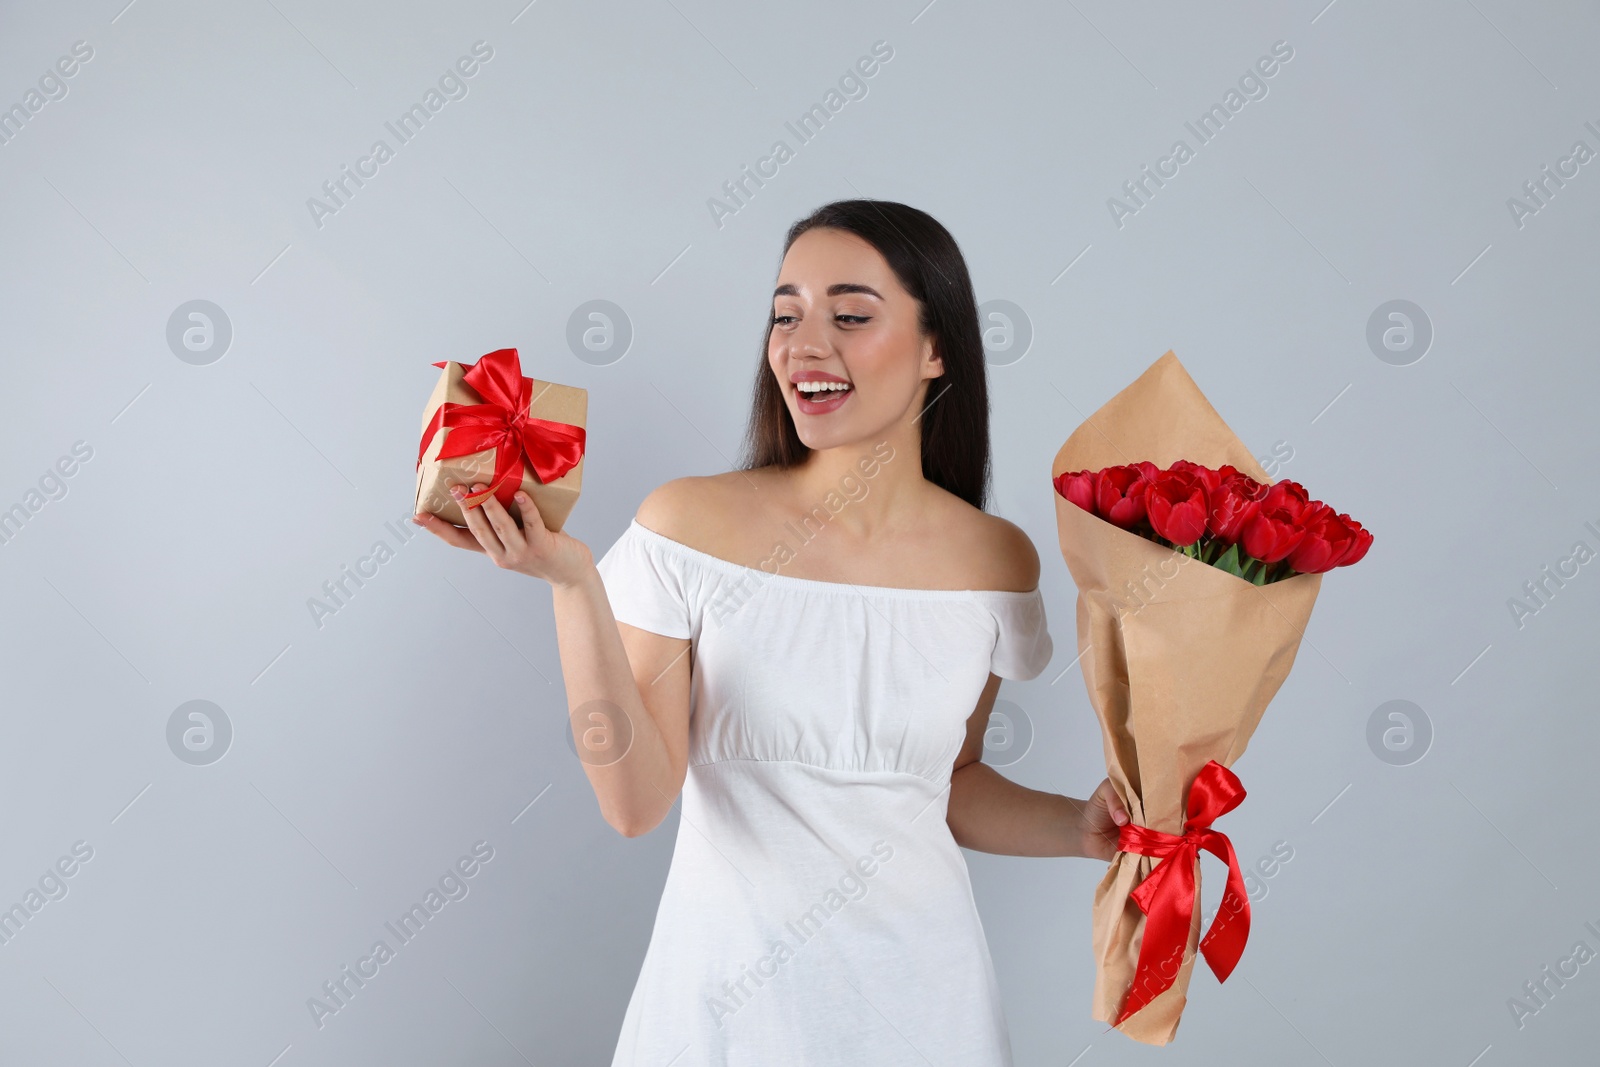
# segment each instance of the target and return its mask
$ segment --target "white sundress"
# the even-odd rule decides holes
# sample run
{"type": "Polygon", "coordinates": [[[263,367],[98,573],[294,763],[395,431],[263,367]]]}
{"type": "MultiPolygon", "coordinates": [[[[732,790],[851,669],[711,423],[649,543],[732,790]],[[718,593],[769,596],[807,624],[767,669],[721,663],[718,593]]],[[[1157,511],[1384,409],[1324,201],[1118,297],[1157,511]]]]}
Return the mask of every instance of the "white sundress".
{"type": "Polygon", "coordinates": [[[1009,1033],[964,857],[946,822],[950,770],[988,675],[1027,680],[1043,671],[1053,652],[1040,592],[887,588],[797,578],[733,563],[670,540],[634,520],[597,565],[617,620],[661,635],[692,640],[693,656],[688,762],[673,856],[646,954],[622,1024],[612,1067],[1011,1067],[1009,1033]]]}

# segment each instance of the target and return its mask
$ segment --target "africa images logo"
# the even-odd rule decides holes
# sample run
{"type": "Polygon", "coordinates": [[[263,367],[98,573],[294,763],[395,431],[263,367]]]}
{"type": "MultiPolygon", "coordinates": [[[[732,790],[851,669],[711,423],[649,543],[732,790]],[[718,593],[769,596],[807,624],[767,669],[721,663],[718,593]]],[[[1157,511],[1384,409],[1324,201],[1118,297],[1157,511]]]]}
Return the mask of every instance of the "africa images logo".
{"type": "Polygon", "coordinates": [[[865,898],[870,888],[868,880],[877,875],[894,855],[894,847],[880,839],[871,845],[871,855],[863,855],[832,885],[828,887],[821,900],[814,903],[797,917],[785,923],[784,928],[794,940],[776,936],[770,944],[768,953],[757,960],[753,967],[741,964],[739,978],[722,983],[722,997],[707,997],[707,1006],[720,1029],[725,1021],[748,1003],[766,982],[776,976],[784,964],[795,958],[798,950],[818,935],[828,921],[850,903],[865,898]]]}
{"type": "Polygon", "coordinates": [[[1273,42],[1270,54],[1262,56],[1237,79],[1237,88],[1229,87],[1219,102],[1215,102],[1194,121],[1183,123],[1195,140],[1194,147],[1184,138],[1175,139],[1168,154],[1157,159],[1154,172],[1148,164],[1143,165],[1138,176],[1123,183],[1122,188],[1127,200],[1112,196],[1106,202],[1111,220],[1119,230],[1124,227],[1126,219],[1139,213],[1168,181],[1178,176],[1182,166],[1196,157],[1199,149],[1215,140],[1248,102],[1263,100],[1269,93],[1269,81],[1295,56],[1294,49],[1284,39],[1273,42]]]}
{"type": "Polygon", "coordinates": [[[341,165],[339,174],[322,184],[323,199],[315,196],[307,199],[306,206],[317,229],[322,229],[327,217],[335,215],[347,205],[354,193],[379,174],[381,167],[395,157],[398,147],[407,144],[418,135],[433,116],[440,112],[449,101],[465,99],[469,92],[468,82],[494,57],[494,50],[486,41],[480,40],[471,45],[471,55],[463,55],[439,77],[437,85],[426,88],[420,102],[414,103],[394,120],[384,122],[385,128],[396,141],[393,147],[383,138],[376,139],[367,153],[355,161],[354,171],[349,164],[341,165]]]}
{"type": "Polygon", "coordinates": [[[356,960],[354,967],[343,965],[333,979],[322,982],[322,997],[315,996],[307,998],[306,1004],[317,1029],[323,1029],[327,1017],[335,1015],[347,1007],[354,995],[382,973],[382,968],[396,958],[399,949],[414,940],[448,903],[465,899],[470,891],[470,882],[495,855],[493,847],[484,839],[473,844],[470,855],[463,855],[438,878],[436,886],[429,886],[420,902],[415,902],[395,920],[385,922],[384,927],[395,941],[392,946],[387,937],[376,940],[367,954],[356,960]]]}

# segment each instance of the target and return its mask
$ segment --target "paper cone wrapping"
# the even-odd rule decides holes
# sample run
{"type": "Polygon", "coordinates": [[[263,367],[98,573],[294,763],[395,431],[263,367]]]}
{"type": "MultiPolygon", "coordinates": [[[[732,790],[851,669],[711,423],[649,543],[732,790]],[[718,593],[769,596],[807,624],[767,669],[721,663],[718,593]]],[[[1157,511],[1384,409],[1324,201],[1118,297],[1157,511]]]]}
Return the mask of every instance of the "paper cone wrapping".
{"type": "MultiPolygon", "coordinates": [[[[492,485],[496,454],[493,448],[440,461],[437,457],[452,429],[445,426],[437,432],[422,457],[416,477],[416,512],[431,512],[462,528],[467,525],[460,503],[449,494],[448,485],[458,483],[492,485]]],[[[540,482],[532,469],[524,461],[520,488],[530,496],[547,530],[560,531],[580,493],[584,460],[580,460],[569,472],[547,484],[540,482]]],[[[586,389],[534,380],[529,413],[533,417],[581,426],[586,426],[586,389]]],[[[437,410],[446,402],[470,405],[483,401],[462,379],[467,367],[451,360],[446,363],[424,410],[421,429],[425,431],[437,410]]],[[[521,528],[523,522],[520,506],[513,500],[506,509],[521,528]]]]}
{"type": "MultiPolygon", "coordinates": [[[[1305,574],[1259,586],[1095,517],[1056,494],[1060,548],[1077,587],[1076,618],[1081,670],[1101,727],[1108,775],[1135,824],[1181,835],[1190,785],[1209,759],[1229,767],[1242,754],[1267,705],[1289,673],[1320,586],[1321,574],[1305,574]]],[[[1214,468],[1227,464],[1266,483],[1272,480],[1219,416],[1170,350],[1073,432],[1055,458],[1051,475],[1147,460],[1163,468],[1182,458],[1214,468]]],[[[1145,918],[1128,894],[1151,872],[1154,860],[1119,851],[1095,891],[1092,942],[1097,964],[1092,1017],[1109,1023],[1116,1018],[1135,975],[1145,918]]],[[[1164,1045],[1174,1037],[1184,1006],[1200,933],[1200,905],[1197,897],[1186,951],[1173,985],[1120,1025],[1123,1033],[1143,1043],[1164,1045]]]]}

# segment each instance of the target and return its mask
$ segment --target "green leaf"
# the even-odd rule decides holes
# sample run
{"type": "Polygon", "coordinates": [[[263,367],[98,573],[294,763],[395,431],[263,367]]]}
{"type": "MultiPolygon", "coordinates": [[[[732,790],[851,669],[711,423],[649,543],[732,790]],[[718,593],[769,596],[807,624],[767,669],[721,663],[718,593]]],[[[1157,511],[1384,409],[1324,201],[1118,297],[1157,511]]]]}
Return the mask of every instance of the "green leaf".
{"type": "Polygon", "coordinates": [[[1235,543],[1213,561],[1212,565],[1233,575],[1243,577],[1243,566],[1240,559],[1239,546],[1235,543]]]}

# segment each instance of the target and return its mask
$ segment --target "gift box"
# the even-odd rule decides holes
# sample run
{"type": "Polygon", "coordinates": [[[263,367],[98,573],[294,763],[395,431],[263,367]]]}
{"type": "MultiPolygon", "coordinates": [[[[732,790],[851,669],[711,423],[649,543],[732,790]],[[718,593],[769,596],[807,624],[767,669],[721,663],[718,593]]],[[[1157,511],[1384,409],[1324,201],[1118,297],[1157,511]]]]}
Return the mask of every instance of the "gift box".
{"type": "Polygon", "coordinates": [[[472,365],[443,360],[432,365],[443,369],[425,408],[416,471],[416,512],[430,512],[458,526],[467,526],[462,506],[478,506],[492,494],[521,528],[524,519],[513,495],[519,490],[529,494],[547,530],[560,531],[580,494],[585,443],[587,390],[523,377],[516,349],[502,349],[485,355],[472,365]],[[449,494],[449,485],[482,483],[490,488],[459,502],[449,494]]]}

